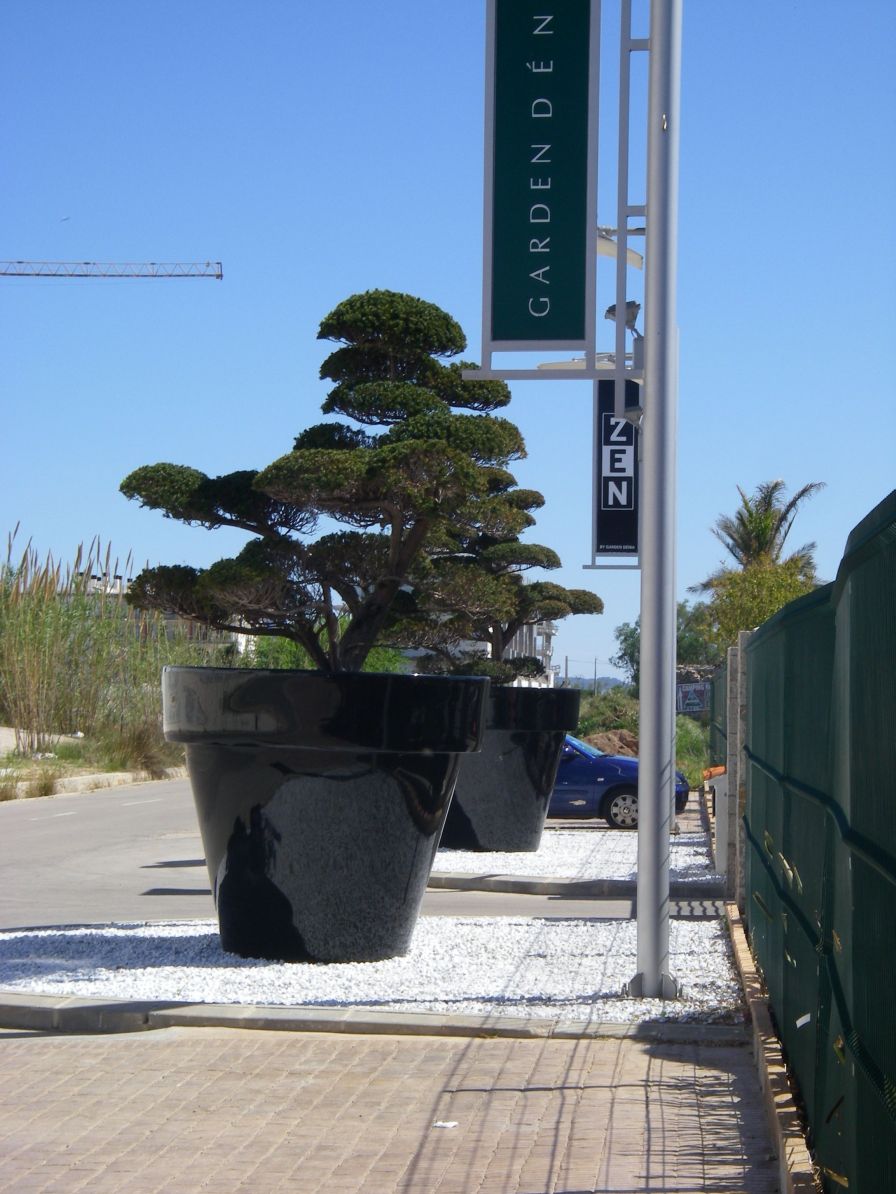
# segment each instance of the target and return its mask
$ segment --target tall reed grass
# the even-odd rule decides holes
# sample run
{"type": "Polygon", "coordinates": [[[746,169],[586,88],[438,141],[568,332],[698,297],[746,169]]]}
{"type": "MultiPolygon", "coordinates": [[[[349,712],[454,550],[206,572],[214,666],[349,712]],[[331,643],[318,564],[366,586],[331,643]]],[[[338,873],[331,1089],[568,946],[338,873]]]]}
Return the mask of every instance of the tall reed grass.
{"type": "Polygon", "coordinates": [[[124,580],[132,570],[130,555],[122,564],[95,538],[86,549],[80,545],[71,564],[56,563],[51,554],[42,560],[29,542],[19,556],[15,555],[15,531],[9,536],[6,562],[0,566],[0,720],[16,729],[17,750],[23,754],[48,750],[57,735],[78,732],[107,742],[109,750],[120,754],[123,764],[153,769],[153,759],[166,751],[161,733],[160,672],[165,664],[197,664],[221,662],[227,645],[203,640],[194,627],[170,625],[162,615],[135,610],[124,600],[124,580]]]}

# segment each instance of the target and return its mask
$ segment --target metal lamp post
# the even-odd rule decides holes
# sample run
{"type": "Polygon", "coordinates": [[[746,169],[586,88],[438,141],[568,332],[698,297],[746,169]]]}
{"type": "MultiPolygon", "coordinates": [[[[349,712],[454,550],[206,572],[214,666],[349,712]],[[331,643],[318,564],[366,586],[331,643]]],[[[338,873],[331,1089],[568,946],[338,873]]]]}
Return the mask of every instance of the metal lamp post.
{"type": "Polygon", "coordinates": [[[677,212],[682,0],[655,0],[651,3],[648,126],[647,237],[645,295],[645,399],[642,423],[641,524],[641,608],[638,881],[638,970],[627,990],[633,996],[673,998],[679,990],[669,971],[669,847],[674,786],[676,623],[676,497],[677,337],[675,287],[677,260],[677,212]]]}
{"type": "MultiPolygon", "coordinates": [[[[598,416],[601,380],[614,383],[614,423],[641,422],[640,536],[635,544],[641,569],[641,687],[638,876],[638,971],[627,987],[631,995],[672,998],[678,989],[669,972],[669,849],[674,781],[676,623],[675,548],[677,345],[675,299],[682,0],[650,0],[649,38],[633,35],[632,0],[619,0],[620,35],[616,229],[595,227],[601,0],[569,0],[561,7],[511,0],[488,0],[487,15],[482,367],[462,372],[468,380],[592,380],[598,416]],[[629,168],[632,53],[649,51],[647,203],[631,203],[629,168]],[[616,257],[615,344],[612,354],[596,351],[596,256],[616,257]],[[524,368],[495,368],[494,353],[569,350],[583,353],[581,360],[524,368]],[[627,301],[626,271],[645,264],[644,336],[635,333],[636,304],[627,301]],[[645,258],[628,247],[629,236],[646,234],[645,258]],[[626,331],[634,336],[631,357],[626,351],[626,331]],[[640,389],[643,399],[636,405],[629,396],[640,389]],[[631,227],[630,220],[642,218],[646,227],[631,227]]],[[[610,541],[599,549],[595,533],[592,556],[635,555],[631,538],[610,541]]],[[[638,564],[593,563],[584,567],[634,567],[638,564]]]]}

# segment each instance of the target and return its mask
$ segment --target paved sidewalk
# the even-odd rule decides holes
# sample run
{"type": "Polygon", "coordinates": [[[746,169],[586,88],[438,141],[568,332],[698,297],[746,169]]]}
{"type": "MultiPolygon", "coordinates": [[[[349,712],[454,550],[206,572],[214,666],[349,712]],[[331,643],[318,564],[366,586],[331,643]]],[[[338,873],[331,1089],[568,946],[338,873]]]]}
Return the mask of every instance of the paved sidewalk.
{"type": "Polygon", "coordinates": [[[185,1194],[200,1190],[345,1194],[582,1194],[586,1191],[770,1192],[778,1189],[751,1053],[746,1046],[707,1043],[673,1044],[630,1038],[540,1041],[389,1037],[176,1028],[131,1035],[94,1037],[0,1034],[4,1080],[0,1094],[0,1191],[185,1194]]]}
{"type": "Polygon", "coordinates": [[[14,1018],[16,1000],[6,996],[6,1023],[57,1023],[69,1033],[0,1029],[0,1192],[187,1194],[200,1191],[316,1194],[585,1194],[593,1191],[770,1194],[781,1189],[748,1031],[733,1026],[623,1025],[582,1034],[545,1021],[501,1027],[519,1034],[496,1036],[488,1023],[462,1025],[457,1017],[395,1017],[388,1023],[369,1012],[300,1011],[287,1032],[277,1015],[261,1016],[265,1030],[240,1027],[241,1008],[164,1008],[145,1018],[139,1008],[101,1001],[53,1000],[42,1018],[14,1018]],[[75,1035],[86,1030],[126,1026],[133,1031],[75,1035]]]}

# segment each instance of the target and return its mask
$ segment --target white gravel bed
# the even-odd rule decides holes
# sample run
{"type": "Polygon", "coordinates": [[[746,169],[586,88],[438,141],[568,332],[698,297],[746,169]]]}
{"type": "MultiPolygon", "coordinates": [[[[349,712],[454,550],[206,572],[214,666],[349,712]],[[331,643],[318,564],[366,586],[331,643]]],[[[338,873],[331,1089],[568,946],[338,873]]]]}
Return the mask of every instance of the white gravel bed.
{"type": "Polygon", "coordinates": [[[674,1001],[622,999],[622,986],[635,974],[637,931],[635,922],[441,917],[420,919],[408,955],[381,962],[357,964],[284,964],[239,958],[223,951],[213,921],[0,932],[0,991],[62,996],[283,1006],[352,1007],[381,1010],[507,1016],[615,1023],[652,1019],[717,1023],[742,1019],[743,1004],[724,925],[718,921],[672,921],[670,927],[671,971],[683,986],[683,998],[674,1001]]]}
{"type": "MultiPolygon", "coordinates": [[[[607,879],[635,881],[637,874],[638,833],[607,829],[558,829],[546,827],[538,851],[521,853],[475,852],[442,849],[437,850],[433,873],[483,874],[588,880],[607,879]]],[[[676,834],[670,838],[670,879],[681,882],[720,879],[711,869],[711,859],[707,835],[701,832],[676,834]]]]}
{"type": "MultiPolygon", "coordinates": [[[[557,919],[421,917],[407,957],[362,964],[282,964],[240,958],[222,951],[215,922],[195,921],[0,932],[0,991],[94,998],[274,1006],[355,1007],[382,1010],[563,1019],[590,1022],[626,1022],[650,1019],[720,1022],[741,1019],[744,1009],[724,927],[720,921],[671,921],[670,928],[671,971],[683,987],[683,998],[673,1001],[624,999],[621,990],[637,971],[635,922],[557,919]]],[[[572,879],[637,878],[637,834],[591,828],[565,829],[547,827],[538,852],[503,854],[439,850],[434,870],[441,872],[484,873],[572,879]]],[[[670,841],[670,876],[678,881],[714,878],[705,833],[675,835],[670,841]]]]}

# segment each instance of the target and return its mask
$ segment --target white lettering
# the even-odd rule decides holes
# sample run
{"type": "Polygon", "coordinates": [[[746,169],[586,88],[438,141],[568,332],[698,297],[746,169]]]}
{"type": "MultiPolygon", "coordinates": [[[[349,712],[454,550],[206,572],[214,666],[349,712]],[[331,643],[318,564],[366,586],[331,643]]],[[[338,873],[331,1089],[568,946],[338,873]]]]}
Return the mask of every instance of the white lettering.
{"type": "Polygon", "coordinates": [[[534,279],[545,285],[550,285],[550,279],[545,276],[551,268],[548,264],[531,273],[529,276],[534,279]]]}
{"type": "Polygon", "coordinates": [[[611,417],[609,421],[610,430],[609,441],[617,443],[628,443],[628,430],[632,425],[625,420],[611,417]]]}
{"type": "Polygon", "coordinates": [[[542,190],[551,189],[552,182],[551,178],[544,179],[542,178],[530,178],[530,189],[535,190],[542,190]]]}
{"type": "Polygon", "coordinates": [[[551,101],[545,98],[539,98],[532,102],[531,114],[533,118],[548,118],[552,117],[552,105],[551,101]]]}
{"type": "Polygon", "coordinates": [[[549,207],[544,204],[535,204],[530,210],[530,223],[548,223],[551,219],[551,215],[549,207]]]}
{"type": "Polygon", "coordinates": [[[547,16],[537,15],[533,15],[533,20],[542,23],[533,29],[533,35],[552,35],[554,30],[545,27],[554,19],[553,14],[547,16]]]}
{"type": "Polygon", "coordinates": [[[618,506],[627,507],[629,503],[629,491],[630,481],[626,480],[621,482],[609,481],[606,482],[605,498],[604,508],[610,508],[614,506],[618,506]]]}
{"type": "Polygon", "coordinates": [[[553,73],[553,60],[546,62],[541,62],[537,63],[534,61],[526,63],[527,68],[534,73],[553,73]]]}
{"type": "Polygon", "coordinates": [[[602,473],[606,476],[612,475],[619,476],[634,476],[634,447],[616,447],[604,446],[602,450],[602,473]]]}
{"type": "Polygon", "coordinates": [[[530,298],[528,304],[528,309],[531,316],[540,318],[546,316],[550,310],[550,299],[546,297],[536,299],[530,298]],[[540,310],[535,310],[532,303],[538,303],[542,306],[540,310]]]}
{"type": "Polygon", "coordinates": [[[539,253],[550,252],[549,241],[550,243],[550,237],[548,237],[543,240],[531,239],[529,243],[529,253],[539,253]]]}
{"type": "Polygon", "coordinates": [[[530,149],[536,149],[539,151],[534,157],[530,158],[530,164],[541,163],[550,164],[552,159],[543,157],[542,155],[551,149],[552,145],[531,145],[530,149]]]}

